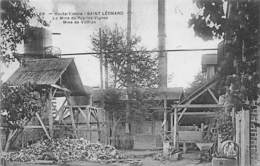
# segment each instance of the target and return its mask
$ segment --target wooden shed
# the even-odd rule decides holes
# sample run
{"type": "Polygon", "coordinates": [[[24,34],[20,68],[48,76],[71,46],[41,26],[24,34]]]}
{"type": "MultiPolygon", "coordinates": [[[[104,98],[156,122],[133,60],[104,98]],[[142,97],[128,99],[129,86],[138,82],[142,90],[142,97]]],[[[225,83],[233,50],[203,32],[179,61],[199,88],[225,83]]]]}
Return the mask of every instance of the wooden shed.
{"type": "MultiPolygon", "coordinates": [[[[79,111],[73,107],[78,107],[77,103],[77,98],[72,98],[82,96],[88,98],[89,94],[85,90],[73,58],[49,58],[47,59],[26,59],[14,73],[7,81],[7,82],[15,85],[19,85],[30,82],[38,86],[42,89],[46,91],[45,97],[46,99],[45,111],[42,111],[40,114],[36,113],[36,121],[34,120],[24,128],[26,129],[22,137],[27,137],[22,139],[29,141],[28,139],[32,139],[36,140],[40,138],[36,138],[32,137],[28,138],[26,132],[31,133],[30,131],[35,129],[39,130],[44,133],[49,138],[53,137],[57,137],[61,134],[59,132],[64,124],[63,122],[64,114],[70,114],[70,131],[72,131],[72,137],[78,137],[78,130],[77,126],[75,122],[75,117],[79,112],[84,115],[87,114],[83,111],[79,111]],[[56,107],[55,99],[59,97],[64,97],[65,99],[58,110],[56,107]],[[58,119],[55,123],[55,121],[58,117],[58,119]]],[[[85,121],[87,125],[89,120],[89,119],[86,116],[85,121]]],[[[84,105],[84,106],[79,107],[83,109],[88,106],[84,105]]],[[[89,116],[94,116],[97,114],[91,114],[90,112],[89,116]]]]}

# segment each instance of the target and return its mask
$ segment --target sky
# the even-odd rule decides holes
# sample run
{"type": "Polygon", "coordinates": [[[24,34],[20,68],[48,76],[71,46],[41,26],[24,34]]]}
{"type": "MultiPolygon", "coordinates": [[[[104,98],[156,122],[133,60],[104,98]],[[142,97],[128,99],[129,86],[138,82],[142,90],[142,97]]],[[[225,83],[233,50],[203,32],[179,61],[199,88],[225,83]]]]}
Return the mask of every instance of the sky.
{"type": "MultiPolygon", "coordinates": [[[[31,4],[36,7],[37,10],[45,13],[46,19],[51,21],[49,29],[52,32],[62,33],[59,35],[52,35],[53,46],[59,47],[63,53],[70,53],[93,52],[90,40],[90,36],[93,32],[97,32],[100,27],[105,26],[112,27],[116,25],[125,29],[126,29],[127,13],[127,0],[31,0],[31,4]],[[48,14],[55,12],[61,13],[90,12],[104,12],[106,11],[114,11],[124,13],[120,15],[110,15],[107,20],[96,21],[96,23],[90,24],[63,24],[61,20],[53,20],[53,14],[48,14]]],[[[191,12],[197,11],[196,7],[192,4],[192,0],[166,0],[166,49],[206,48],[216,48],[219,41],[214,41],[206,42],[196,36],[191,28],[188,28],[188,22],[191,12]]],[[[143,45],[148,49],[157,49],[158,42],[157,35],[158,31],[157,18],[157,6],[158,0],[132,0],[132,34],[134,34],[141,37],[143,45]]],[[[205,51],[203,52],[168,52],[168,87],[187,87],[193,80],[195,75],[201,71],[201,55],[207,53],[215,53],[215,51],[205,51]]],[[[90,86],[100,86],[99,65],[98,59],[90,55],[84,56],[68,56],[74,58],[82,80],[83,84],[90,86]]],[[[17,66],[12,64],[10,68],[2,67],[2,70],[5,72],[4,79],[8,78],[17,66]]]]}

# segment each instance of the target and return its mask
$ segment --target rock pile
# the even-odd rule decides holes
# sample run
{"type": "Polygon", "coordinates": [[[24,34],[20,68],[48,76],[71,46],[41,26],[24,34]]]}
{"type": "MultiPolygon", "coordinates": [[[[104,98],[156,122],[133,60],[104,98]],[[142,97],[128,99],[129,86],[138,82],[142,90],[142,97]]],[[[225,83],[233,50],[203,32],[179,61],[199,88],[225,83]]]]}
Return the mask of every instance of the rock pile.
{"type": "Polygon", "coordinates": [[[40,141],[26,148],[20,150],[20,151],[4,153],[0,156],[6,160],[13,161],[25,162],[29,161],[42,160],[65,161],[86,160],[96,161],[103,160],[120,159],[124,157],[112,146],[93,143],[89,143],[89,141],[85,139],[54,139],[52,140],[46,140],[40,141]]]}

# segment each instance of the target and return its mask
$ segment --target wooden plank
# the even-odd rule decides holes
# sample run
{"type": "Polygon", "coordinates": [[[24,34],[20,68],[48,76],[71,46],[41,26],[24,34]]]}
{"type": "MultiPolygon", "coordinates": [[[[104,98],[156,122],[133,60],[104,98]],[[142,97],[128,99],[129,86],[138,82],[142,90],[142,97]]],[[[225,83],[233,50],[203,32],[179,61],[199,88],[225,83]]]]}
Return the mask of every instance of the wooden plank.
{"type": "Polygon", "coordinates": [[[240,160],[241,165],[245,166],[250,165],[250,147],[249,149],[250,144],[249,139],[250,141],[249,130],[250,132],[249,117],[249,111],[247,110],[242,110],[241,119],[241,151],[241,162],[240,160]]]}
{"type": "Polygon", "coordinates": [[[48,139],[52,139],[51,138],[47,130],[44,125],[44,124],[41,119],[38,113],[36,113],[36,116],[40,123],[48,139]]]}
{"type": "Polygon", "coordinates": [[[219,101],[218,100],[210,88],[207,89],[210,94],[216,103],[216,105],[219,101]]]}

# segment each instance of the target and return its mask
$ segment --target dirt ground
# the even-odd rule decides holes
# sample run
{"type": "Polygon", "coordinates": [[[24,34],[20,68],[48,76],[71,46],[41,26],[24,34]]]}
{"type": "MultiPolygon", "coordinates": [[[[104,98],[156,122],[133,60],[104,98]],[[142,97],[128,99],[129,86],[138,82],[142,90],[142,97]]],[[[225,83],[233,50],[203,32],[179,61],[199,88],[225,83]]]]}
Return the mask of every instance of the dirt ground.
{"type": "Polygon", "coordinates": [[[87,166],[85,165],[92,166],[211,166],[211,162],[200,162],[198,153],[191,153],[185,154],[183,155],[183,159],[176,161],[171,161],[167,160],[163,161],[154,160],[153,157],[149,156],[149,153],[152,154],[157,152],[147,151],[141,151],[143,152],[137,151],[130,151],[126,153],[133,155],[135,157],[131,159],[133,160],[132,165],[131,163],[110,163],[112,164],[104,163],[94,163],[78,162],[70,163],[70,165],[68,166],[87,166]],[[134,162],[139,163],[141,163],[138,165],[133,164],[134,162]]]}
{"type": "Polygon", "coordinates": [[[126,162],[108,163],[102,162],[90,162],[76,161],[64,164],[38,164],[18,163],[10,163],[5,166],[211,166],[211,162],[203,162],[201,163],[199,159],[199,154],[196,152],[185,154],[184,153],[181,160],[173,161],[166,160],[162,161],[154,160],[155,159],[151,156],[159,152],[153,151],[123,151],[122,153],[128,154],[130,162],[126,162]]]}

